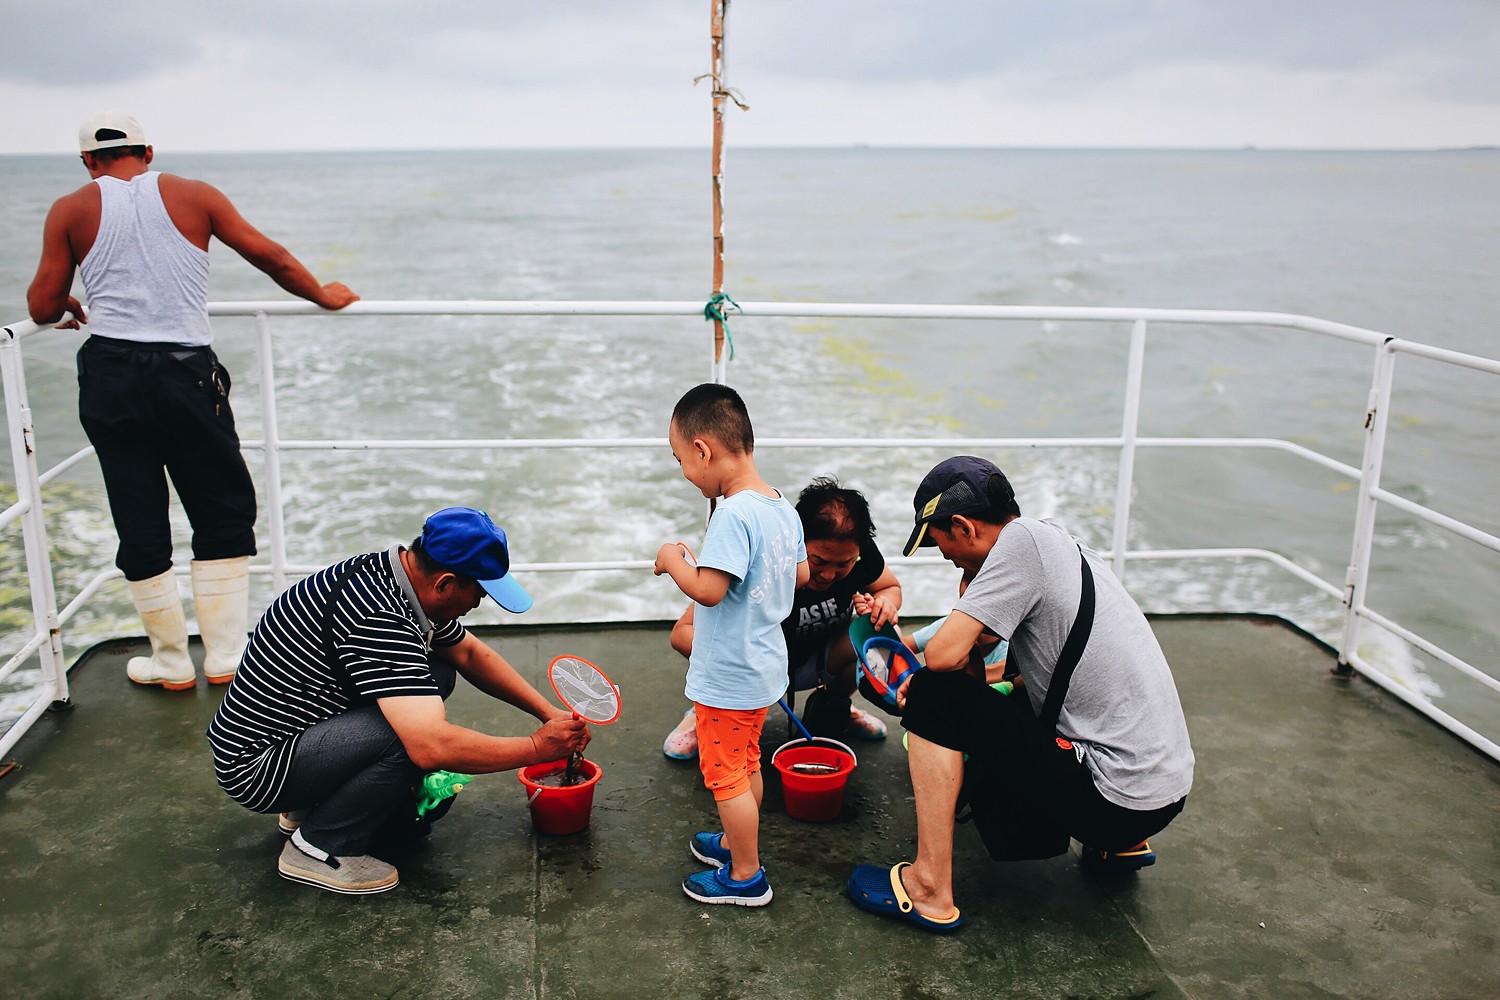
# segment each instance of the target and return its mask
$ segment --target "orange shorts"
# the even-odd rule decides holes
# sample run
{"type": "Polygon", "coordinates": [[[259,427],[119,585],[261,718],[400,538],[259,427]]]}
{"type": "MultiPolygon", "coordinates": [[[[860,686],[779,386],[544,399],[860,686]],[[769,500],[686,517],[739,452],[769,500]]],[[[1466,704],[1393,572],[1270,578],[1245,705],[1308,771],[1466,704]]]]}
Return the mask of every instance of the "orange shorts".
{"type": "Polygon", "coordinates": [[[749,790],[752,776],[760,771],[761,754],[759,740],[768,709],[748,710],[719,709],[695,703],[695,728],[699,745],[699,760],[706,787],[711,791],[717,802],[735,797],[749,790]]]}

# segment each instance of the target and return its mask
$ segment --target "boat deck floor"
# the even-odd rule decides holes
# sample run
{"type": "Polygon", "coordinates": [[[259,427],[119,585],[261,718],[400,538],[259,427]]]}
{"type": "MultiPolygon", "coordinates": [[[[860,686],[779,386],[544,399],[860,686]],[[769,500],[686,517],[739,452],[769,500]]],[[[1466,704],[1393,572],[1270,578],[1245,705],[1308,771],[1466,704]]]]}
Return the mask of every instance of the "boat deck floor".
{"type": "MultiPolygon", "coordinates": [[[[910,858],[916,832],[900,740],[862,744],[840,818],[816,825],[788,818],[776,777],[767,779],[761,848],[776,895],[767,909],[702,906],[680,892],[682,876],[701,867],[687,851],[694,831],[716,828],[715,809],[692,764],[664,759],[659,744],[683,711],[682,661],[668,650],[666,624],[481,630],[536,683],[550,655],[569,651],[595,660],[621,684],[625,710],[617,723],[597,729],[588,757],[603,768],[588,830],[565,838],[535,835],[515,773],[477,777],[427,841],[395,857],[402,884],[380,896],[344,897],[280,879],[276,819],[243,811],[216,788],[203,733],[223,689],[172,694],[127,683],[122,658],[144,651],[144,640],[110,642],[87,653],[70,675],[76,710],[43,719],[15,749],[20,766],[0,780],[0,979],[9,995],[41,997],[717,997],[935,998],[940,997],[1490,997],[1500,994],[1500,769],[1365,681],[1333,679],[1327,648],[1271,619],[1163,617],[1152,621],[1175,671],[1198,755],[1197,780],[1184,815],[1153,841],[1160,862],[1136,875],[1106,880],[1081,873],[1076,853],[1044,862],[993,864],[971,828],[958,828],[957,897],[969,925],[943,938],[856,910],[843,892],[852,865],[910,858]]],[[[454,720],[500,734],[528,732],[527,718],[462,686],[449,705],[454,720]]],[[[763,742],[768,751],[785,740],[785,719],[774,719],[763,742]]]]}

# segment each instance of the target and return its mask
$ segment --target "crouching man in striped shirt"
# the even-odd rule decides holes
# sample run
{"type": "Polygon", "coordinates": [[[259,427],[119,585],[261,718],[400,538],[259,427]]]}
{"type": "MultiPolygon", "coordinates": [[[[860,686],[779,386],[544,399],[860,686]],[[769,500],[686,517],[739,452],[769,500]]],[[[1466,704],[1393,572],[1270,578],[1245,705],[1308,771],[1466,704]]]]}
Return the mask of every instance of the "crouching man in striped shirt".
{"type": "Polygon", "coordinates": [[[525,612],[533,600],[510,575],[506,534],[482,511],[454,506],[432,514],[414,543],[353,557],[306,578],[278,597],[261,617],[225,697],[207,731],[219,784],[235,801],[258,813],[280,813],[281,832],[291,834],[277,862],[281,876],[342,894],[377,893],[397,886],[398,870],[369,853],[377,834],[392,820],[414,820],[412,788],[429,771],[491,773],[559,759],[584,748],[590,739],[588,725],[546,699],[495,651],[463,628],[458,619],[479,605],[487,593],[507,611],[525,612]],[[460,674],[479,689],[536,717],[543,724],[528,736],[489,736],[447,721],[444,703],[460,674]]]}

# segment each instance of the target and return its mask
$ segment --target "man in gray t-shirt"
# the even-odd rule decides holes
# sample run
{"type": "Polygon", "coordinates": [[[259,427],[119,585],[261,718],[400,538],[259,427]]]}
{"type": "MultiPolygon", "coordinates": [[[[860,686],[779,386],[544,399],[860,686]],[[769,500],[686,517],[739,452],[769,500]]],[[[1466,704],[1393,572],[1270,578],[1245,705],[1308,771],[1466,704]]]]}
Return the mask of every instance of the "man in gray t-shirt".
{"type": "Polygon", "coordinates": [[[1009,483],[997,467],[983,459],[962,455],[942,462],[925,477],[915,496],[916,524],[905,551],[932,544],[972,579],[952,613],[926,646],[926,664],[902,694],[918,820],[918,855],[913,865],[858,866],[847,885],[856,905],[943,933],[962,923],[952,897],[952,842],[956,804],[963,787],[993,855],[1003,857],[986,828],[986,816],[1006,811],[1052,846],[1032,858],[1066,851],[1069,836],[1082,841],[1084,863],[1127,872],[1155,862],[1146,838],[1164,828],[1181,810],[1192,783],[1194,758],[1172,674],[1146,619],[1101,558],[1051,522],[1022,517],[1009,483]],[[1016,771],[1023,761],[1035,761],[1018,698],[1028,698],[1031,717],[1039,715],[1083,598],[1085,569],[1092,580],[1093,612],[1087,639],[1067,686],[1056,729],[1057,767],[1047,766],[1045,780],[1026,781],[1016,771]],[[985,684],[982,658],[974,645],[988,635],[1010,640],[1010,662],[1020,675],[1010,698],[985,684]]]}

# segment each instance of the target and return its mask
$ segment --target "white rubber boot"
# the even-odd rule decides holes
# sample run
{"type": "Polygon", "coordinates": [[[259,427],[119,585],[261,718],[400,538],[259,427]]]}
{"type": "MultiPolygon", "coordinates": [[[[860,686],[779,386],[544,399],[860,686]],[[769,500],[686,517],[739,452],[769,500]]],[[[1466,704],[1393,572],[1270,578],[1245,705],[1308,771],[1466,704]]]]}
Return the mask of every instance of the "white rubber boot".
{"type": "Polygon", "coordinates": [[[127,664],[127,677],[136,683],[161,686],[168,690],[186,690],[196,685],[195,668],[187,650],[188,639],[184,611],[173,574],[170,570],[153,578],[128,583],[132,599],[150,640],[153,652],[150,657],[132,657],[127,664]]]}
{"type": "Polygon", "coordinates": [[[191,567],[194,602],[199,631],[205,646],[204,672],[209,684],[227,684],[233,679],[247,643],[248,625],[248,556],[216,560],[192,561],[191,567]]]}

